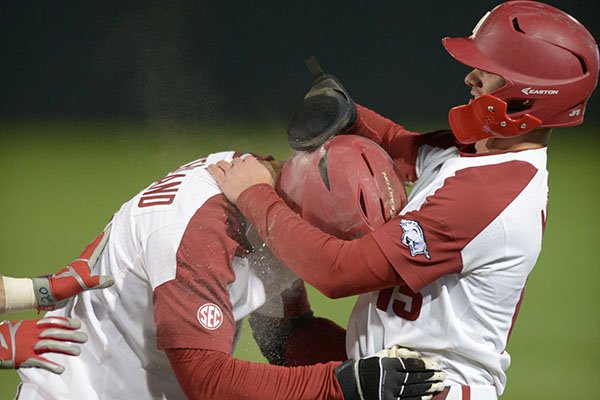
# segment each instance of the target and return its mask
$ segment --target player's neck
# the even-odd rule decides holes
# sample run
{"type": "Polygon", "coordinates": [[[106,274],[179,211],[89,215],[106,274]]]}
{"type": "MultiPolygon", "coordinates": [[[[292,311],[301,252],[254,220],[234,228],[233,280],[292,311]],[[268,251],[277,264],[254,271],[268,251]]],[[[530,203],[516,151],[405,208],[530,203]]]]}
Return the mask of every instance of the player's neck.
{"type": "Polygon", "coordinates": [[[475,143],[476,154],[495,152],[514,151],[537,149],[547,146],[551,130],[551,128],[541,128],[517,137],[509,138],[489,138],[481,140],[475,143]]]}

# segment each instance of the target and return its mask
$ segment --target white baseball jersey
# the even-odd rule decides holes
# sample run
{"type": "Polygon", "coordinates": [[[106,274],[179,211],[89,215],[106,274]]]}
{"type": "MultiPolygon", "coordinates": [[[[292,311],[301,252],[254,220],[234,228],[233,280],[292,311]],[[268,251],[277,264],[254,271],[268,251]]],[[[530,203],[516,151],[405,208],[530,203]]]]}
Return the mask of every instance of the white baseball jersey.
{"type": "Polygon", "coordinates": [[[505,349],[520,303],[527,278],[540,254],[548,194],[545,147],[541,149],[482,155],[461,154],[456,147],[442,148],[424,145],[419,148],[415,169],[418,177],[405,207],[399,216],[375,232],[375,240],[407,285],[361,295],[351,315],[347,336],[348,357],[364,356],[396,344],[401,344],[439,361],[447,375],[446,385],[457,385],[456,394],[446,398],[460,398],[460,385],[468,385],[474,399],[493,399],[504,391],[510,358],[505,349]]]}
{"type": "Polygon", "coordinates": [[[206,349],[232,353],[241,320],[288,286],[297,278],[281,267],[264,246],[260,246],[252,253],[244,222],[235,208],[227,202],[205,167],[220,160],[231,161],[234,152],[223,152],[185,165],[151,185],[125,204],[114,216],[109,240],[94,268],[94,274],[112,274],[116,281],[113,287],[104,290],[88,291],[76,297],[68,307],[50,314],[76,318],[82,321],[82,330],[90,336],[79,357],[48,356],[66,367],[63,375],[55,375],[43,370],[19,370],[23,383],[19,399],[83,399],[87,400],[128,399],[184,399],[166,355],[159,350],[167,348],[206,349]]]}

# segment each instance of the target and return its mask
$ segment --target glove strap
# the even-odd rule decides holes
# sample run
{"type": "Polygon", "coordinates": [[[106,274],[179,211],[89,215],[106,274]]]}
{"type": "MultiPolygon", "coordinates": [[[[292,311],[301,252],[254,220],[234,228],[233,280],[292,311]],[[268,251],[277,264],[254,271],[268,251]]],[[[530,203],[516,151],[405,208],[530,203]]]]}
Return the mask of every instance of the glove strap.
{"type": "Polygon", "coordinates": [[[337,379],[342,390],[344,400],[359,400],[361,399],[355,373],[355,366],[356,362],[351,359],[336,367],[334,371],[337,379]]]}
{"type": "Polygon", "coordinates": [[[324,71],[322,69],[315,56],[312,56],[306,60],[305,63],[308,68],[313,75],[315,79],[320,77],[324,75],[324,71]]]}
{"type": "Polygon", "coordinates": [[[51,289],[49,279],[50,275],[42,276],[32,279],[33,283],[34,291],[37,302],[38,307],[42,308],[52,306],[56,304],[57,300],[54,296],[51,289]]]}
{"type": "Polygon", "coordinates": [[[15,321],[5,321],[0,324],[0,369],[14,369],[18,367],[16,364],[16,332],[23,321],[19,321],[14,324],[15,321]]]}

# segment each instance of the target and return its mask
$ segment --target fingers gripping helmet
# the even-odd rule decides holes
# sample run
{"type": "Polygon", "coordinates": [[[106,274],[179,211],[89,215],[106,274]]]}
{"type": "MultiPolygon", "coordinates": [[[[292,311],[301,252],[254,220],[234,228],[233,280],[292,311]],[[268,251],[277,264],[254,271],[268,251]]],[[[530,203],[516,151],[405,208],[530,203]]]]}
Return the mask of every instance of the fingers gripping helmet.
{"type": "Polygon", "coordinates": [[[507,84],[488,95],[473,100],[470,104],[453,108],[449,113],[449,119],[452,130],[462,143],[471,143],[487,137],[510,137],[526,133],[537,127],[562,127],[582,124],[586,104],[597,84],[599,68],[598,46],[590,33],[582,24],[566,13],[549,5],[533,1],[509,1],[498,6],[485,15],[475,28],[471,36],[464,38],[443,38],[443,45],[454,58],[466,65],[502,76],[507,84]]]}
{"type": "Polygon", "coordinates": [[[404,187],[394,170],[393,162],[387,153],[375,143],[365,138],[348,135],[334,137],[312,152],[299,152],[284,165],[277,183],[277,190],[287,204],[305,220],[327,233],[342,239],[349,240],[363,235],[375,229],[396,215],[407,202],[404,187]]]}

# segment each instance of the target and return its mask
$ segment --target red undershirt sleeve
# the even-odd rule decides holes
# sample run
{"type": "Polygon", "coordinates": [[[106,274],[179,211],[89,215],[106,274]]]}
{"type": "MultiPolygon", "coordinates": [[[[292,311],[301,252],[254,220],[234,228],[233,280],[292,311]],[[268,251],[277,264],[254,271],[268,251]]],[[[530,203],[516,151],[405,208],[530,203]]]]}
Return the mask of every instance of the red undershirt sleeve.
{"type": "Polygon", "coordinates": [[[318,317],[314,317],[303,281],[298,280],[292,286],[270,301],[271,303],[281,305],[281,314],[272,311],[267,314],[261,313],[261,308],[251,315],[249,321],[255,339],[263,354],[271,364],[286,366],[294,366],[309,365],[334,361],[343,361],[347,360],[345,345],[345,330],[329,319],[318,317]]]}
{"type": "Polygon", "coordinates": [[[362,136],[374,141],[381,146],[390,156],[394,160],[396,169],[399,175],[404,181],[413,182],[416,178],[416,173],[415,166],[419,147],[422,143],[423,137],[420,133],[413,132],[365,107],[357,105],[357,122],[345,133],[362,136]]]}
{"type": "Polygon", "coordinates": [[[443,130],[426,133],[413,132],[365,107],[357,105],[357,121],[346,133],[365,137],[379,144],[390,156],[394,161],[395,168],[398,175],[404,182],[414,182],[417,178],[416,165],[420,147],[424,145],[441,148],[456,147],[465,152],[473,152],[472,146],[462,145],[458,143],[451,131],[443,130]]]}
{"type": "Polygon", "coordinates": [[[346,331],[331,320],[320,317],[314,317],[310,305],[304,283],[298,280],[292,287],[282,293],[284,316],[283,323],[290,321],[291,332],[283,338],[283,352],[285,365],[292,366],[308,365],[333,361],[346,361],[345,337],[346,331]]]}
{"type": "Polygon", "coordinates": [[[251,186],[241,194],[237,203],[239,209],[251,222],[276,256],[302,279],[330,298],[336,298],[354,295],[397,285],[403,282],[370,234],[351,241],[345,241],[324,233],[303,220],[287,206],[271,186],[264,184],[251,186]]]}
{"type": "Polygon", "coordinates": [[[345,338],[346,330],[337,325],[336,323],[328,319],[320,317],[312,317],[301,320],[298,324],[295,324],[294,329],[284,342],[284,356],[289,366],[310,365],[318,363],[323,363],[331,361],[344,361],[348,359],[345,346],[345,338]]]}
{"type": "Polygon", "coordinates": [[[341,363],[333,362],[306,367],[282,367],[234,359],[230,355],[216,351],[193,349],[167,349],[166,352],[179,383],[187,398],[192,400],[209,399],[229,400],[238,399],[254,400],[277,399],[312,400],[330,399],[335,400],[343,400],[342,392],[335,375],[334,368],[341,363]]]}

